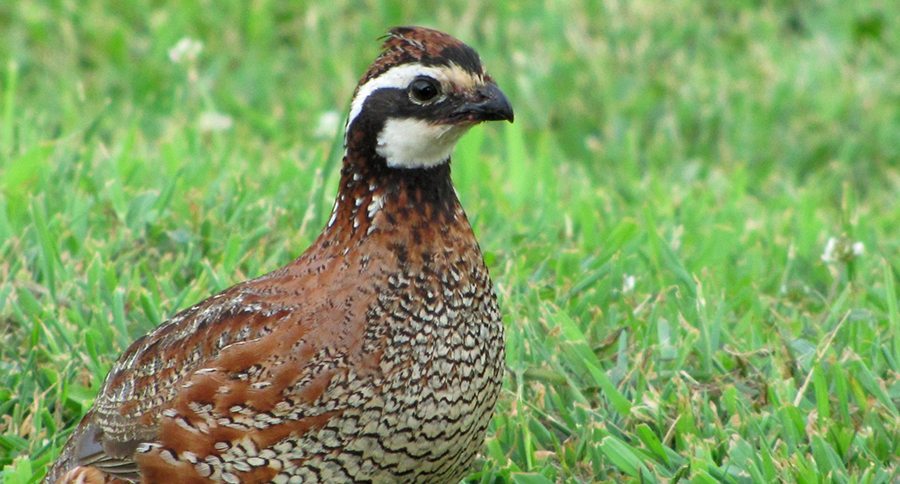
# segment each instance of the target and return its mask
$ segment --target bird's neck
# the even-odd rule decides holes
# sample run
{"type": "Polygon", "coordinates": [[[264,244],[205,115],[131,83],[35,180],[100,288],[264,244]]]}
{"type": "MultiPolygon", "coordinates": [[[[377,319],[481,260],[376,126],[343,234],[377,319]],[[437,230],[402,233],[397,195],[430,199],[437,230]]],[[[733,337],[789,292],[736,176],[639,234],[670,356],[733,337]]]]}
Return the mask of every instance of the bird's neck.
{"type": "Polygon", "coordinates": [[[388,167],[383,159],[372,153],[357,153],[349,149],[344,157],[339,189],[331,216],[318,242],[328,247],[351,247],[366,243],[393,244],[404,241],[417,246],[439,243],[447,237],[471,237],[471,229],[452,185],[449,162],[428,168],[401,169],[388,167]]]}

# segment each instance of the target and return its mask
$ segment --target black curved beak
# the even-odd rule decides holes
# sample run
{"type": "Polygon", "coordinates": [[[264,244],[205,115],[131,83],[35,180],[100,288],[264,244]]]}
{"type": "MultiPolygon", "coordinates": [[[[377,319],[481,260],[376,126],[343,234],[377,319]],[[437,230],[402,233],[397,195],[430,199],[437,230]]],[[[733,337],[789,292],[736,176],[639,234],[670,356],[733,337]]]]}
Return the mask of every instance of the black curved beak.
{"type": "Polygon", "coordinates": [[[477,122],[486,121],[506,120],[510,122],[514,122],[514,113],[512,107],[507,98],[497,85],[491,82],[477,88],[476,93],[473,100],[466,102],[454,111],[455,116],[477,122]]]}

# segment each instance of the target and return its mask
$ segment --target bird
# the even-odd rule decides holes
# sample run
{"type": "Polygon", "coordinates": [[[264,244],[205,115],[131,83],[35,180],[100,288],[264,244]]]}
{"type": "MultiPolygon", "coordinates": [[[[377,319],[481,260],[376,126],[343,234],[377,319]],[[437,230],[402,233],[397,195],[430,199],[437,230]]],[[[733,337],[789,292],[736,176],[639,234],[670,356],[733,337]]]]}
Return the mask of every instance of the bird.
{"type": "Polygon", "coordinates": [[[512,106],[471,47],[444,32],[409,25],[390,29],[376,58],[355,88],[346,123],[340,182],[331,215],[319,236],[299,257],[281,268],[229,288],[181,311],[130,345],[113,365],[89,411],[78,424],[44,479],[46,483],[157,482],[457,482],[470,472],[483,442],[504,378],[504,327],[489,270],[451,180],[450,157],[456,143],[470,128],[485,121],[514,121],[512,106]]]}

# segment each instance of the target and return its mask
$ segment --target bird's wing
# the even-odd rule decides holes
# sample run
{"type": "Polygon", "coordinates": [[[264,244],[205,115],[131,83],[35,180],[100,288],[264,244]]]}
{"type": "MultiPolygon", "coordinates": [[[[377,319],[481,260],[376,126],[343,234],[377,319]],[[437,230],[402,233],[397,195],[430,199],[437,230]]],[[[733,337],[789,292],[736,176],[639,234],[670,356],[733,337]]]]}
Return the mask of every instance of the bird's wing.
{"type": "MultiPolygon", "coordinates": [[[[46,480],[53,482],[75,466],[94,467],[113,477],[128,480],[139,480],[137,456],[143,451],[159,453],[161,436],[174,446],[201,455],[215,454],[214,444],[232,439],[242,406],[273,415],[285,407],[285,393],[294,393],[288,403],[295,408],[317,400],[344,365],[335,362],[345,358],[347,348],[359,345],[357,329],[348,331],[346,326],[364,320],[362,310],[354,310],[350,295],[344,301],[339,288],[322,300],[297,303],[297,294],[308,293],[311,284],[324,282],[321,273],[308,284],[294,274],[273,274],[238,285],[181,312],[149,334],[135,341],[113,366],[90,413],[82,421],[46,480]]],[[[339,409],[307,415],[293,415],[290,420],[257,432],[259,443],[270,443],[320,426],[339,409]]]]}

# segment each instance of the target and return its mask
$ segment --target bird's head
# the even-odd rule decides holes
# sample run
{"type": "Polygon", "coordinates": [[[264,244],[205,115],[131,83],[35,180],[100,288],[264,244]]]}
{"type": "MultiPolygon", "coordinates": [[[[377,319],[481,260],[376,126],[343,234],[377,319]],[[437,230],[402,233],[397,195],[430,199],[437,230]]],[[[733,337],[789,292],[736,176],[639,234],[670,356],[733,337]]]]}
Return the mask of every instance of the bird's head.
{"type": "Polygon", "coordinates": [[[347,122],[345,140],[348,152],[385,162],[388,168],[402,169],[427,168],[447,163],[457,141],[472,126],[483,121],[504,120],[513,121],[513,111],[509,101],[490,76],[485,73],[478,55],[471,47],[444,33],[420,27],[398,27],[391,30],[385,40],[382,52],[362,78],[355,92],[347,122]]]}

